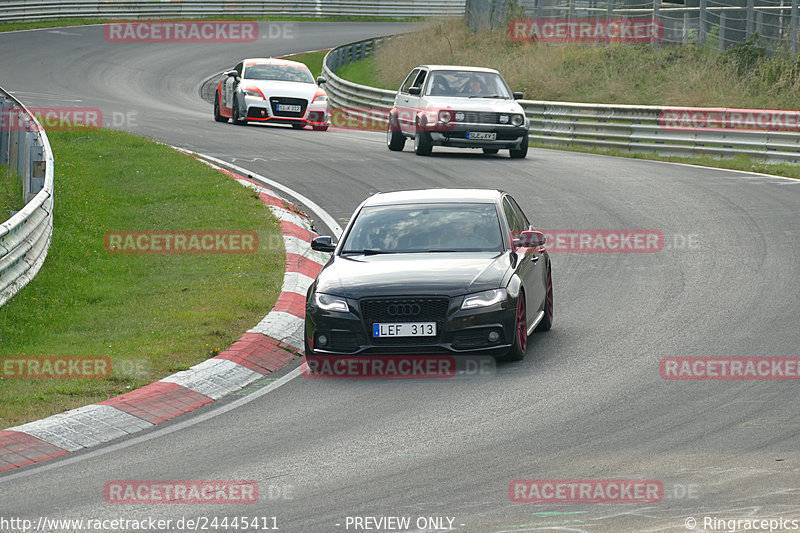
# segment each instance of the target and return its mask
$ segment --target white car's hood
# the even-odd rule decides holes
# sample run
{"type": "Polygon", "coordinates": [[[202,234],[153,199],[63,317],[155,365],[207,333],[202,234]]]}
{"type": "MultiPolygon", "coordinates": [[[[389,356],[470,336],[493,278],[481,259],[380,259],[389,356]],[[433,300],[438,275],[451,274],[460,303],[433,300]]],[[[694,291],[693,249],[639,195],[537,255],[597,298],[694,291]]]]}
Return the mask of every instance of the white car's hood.
{"type": "Polygon", "coordinates": [[[319,87],[313,83],[306,83],[282,81],[270,80],[264,80],[242,79],[242,87],[253,86],[257,87],[264,95],[266,99],[275,96],[307,99],[310,104],[319,87]]]}
{"type": "Polygon", "coordinates": [[[430,97],[426,97],[425,99],[429,106],[439,109],[449,109],[465,111],[487,112],[510,113],[520,113],[524,114],[522,107],[515,100],[503,99],[479,98],[430,97]]]}

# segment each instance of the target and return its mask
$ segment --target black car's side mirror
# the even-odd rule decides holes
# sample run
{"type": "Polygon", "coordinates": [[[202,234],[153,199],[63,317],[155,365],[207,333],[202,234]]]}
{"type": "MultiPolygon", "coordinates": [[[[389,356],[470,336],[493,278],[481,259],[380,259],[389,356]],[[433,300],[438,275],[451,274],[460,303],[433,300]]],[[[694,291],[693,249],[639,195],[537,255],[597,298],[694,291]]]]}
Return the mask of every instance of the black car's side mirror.
{"type": "Polygon", "coordinates": [[[513,92],[513,98],[516,100],[522,99],[524,96],[525,95],[521,92],[513,92]]]}
{"type": "Polygon", "coordinates": [[[410,95],[420,95],[421,93],[421,88],[419,87],[410,87],[408,91],[410,95]]]}
{"type": "Polygon", "coordinates": [[[318,85],[321,85],[327,82],[327,80],[324,76],[320,76],[316,78],[316,81],[318,85]]]}
{"type": "Polygon", "coordinates": [[[337,246],[332,242],[331,236],[320,236],[312,239],[311,246],[312,250],[324,252],[333,252],[337,246]]]}
{"type": "Polygon", "coordinates": [[[514,241],[514,248],[524,247],[527,248],[543,246],[545,244],[546,238],[542,232],[534,230],[525,230],[520,232],[519,236],[514,241]]]}

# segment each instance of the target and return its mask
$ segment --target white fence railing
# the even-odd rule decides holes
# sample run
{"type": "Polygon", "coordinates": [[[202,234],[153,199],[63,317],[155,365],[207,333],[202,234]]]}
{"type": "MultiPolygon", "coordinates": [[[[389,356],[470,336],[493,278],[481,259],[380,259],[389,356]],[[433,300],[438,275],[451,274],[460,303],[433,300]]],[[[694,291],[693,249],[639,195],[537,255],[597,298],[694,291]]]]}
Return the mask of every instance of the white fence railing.
{"type": "Polygon", "coordinates": [[[9,300],[37,274],[45,259],[50,245],[53,229],[54,161],[47,135],[36,119],[17,99],[0,89],[0,163],[8,166],[8,175],[0,179],[19,179],[25,203],[24,207],[0,225],[0,307],[9,300]]]}
{"type": "Polygon", "coordinates": [[[293,0],[276,1],[248,0],[186,0],[178,2],[157,2],[146,0],[130,1],[64,0],[14,0],[0,2],[0,22],[19,21],[33,21],[63,18],[91,18],[114,19],[222,17],[307,16],[312,17],[333,16],[408,17],[457,16],[465,14],[465,0],[293,0]]]}
{"type": "MultiPolygon", "coordinates": [[[[800,112],[757,110],[693,108],[577,103],[549,101],[519,100],[530,120],[530,137],[533,142],[556,146],[575,145],[594,148],[615,149],[630,152],[647,152],[686,157],[708,155],[721,157],[744,155],[774,163],[800,163],[800,112]]],[[[323,74],[327,79],[327,87],[331,104],[362,122],[386,124],[386,117],[393,104],[395,92],[352,83],[336,75],[335,70],[341,66],[369,55],[387,37],[353,43],[332,49],[323,61],[323,74]]]]}

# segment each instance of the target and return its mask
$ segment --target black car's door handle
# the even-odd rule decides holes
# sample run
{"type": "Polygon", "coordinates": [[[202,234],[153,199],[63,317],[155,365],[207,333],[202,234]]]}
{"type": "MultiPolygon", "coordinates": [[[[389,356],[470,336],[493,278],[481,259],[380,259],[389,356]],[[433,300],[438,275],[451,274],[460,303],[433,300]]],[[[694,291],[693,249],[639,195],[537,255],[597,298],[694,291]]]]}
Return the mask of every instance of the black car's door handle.
{"type": "Polygon", "coordinates": [[[531,255],[531,261],[535,263],[536,262],[538,261],[539,257],[540,256],[531,255]]]}

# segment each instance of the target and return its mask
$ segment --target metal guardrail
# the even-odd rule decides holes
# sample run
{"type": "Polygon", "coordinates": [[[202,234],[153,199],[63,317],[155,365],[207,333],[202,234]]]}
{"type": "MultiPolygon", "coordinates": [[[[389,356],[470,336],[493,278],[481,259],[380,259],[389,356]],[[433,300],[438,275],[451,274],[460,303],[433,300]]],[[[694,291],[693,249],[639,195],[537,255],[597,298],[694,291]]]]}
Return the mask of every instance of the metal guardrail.
{"type": "MultiPolygon", "coordinates": [[[[728,116],[734,111],[745,115],[749,111],[757,115],[777,112],[758,110],[740,110],[578,103],[550,101],[518,100],[530,120],[530,139],[538,143],[555,146],[579,146],[687,157],[706,155],[725,157],[745,155],[773,163],[800,163],[800,119],[795,117],[792,127],[777,131],[737,128],[709,127],[670,127],[664,120],[665,113],[676,110],[691,116],[698,115],[705,117],[728,116]]],[[[361,121],[386,125],[388,112],[393,104],[395,92],[357,84],[343,79],[334,73],[337,68],[373,53],[377,46],[389,37],[382,37],[344,45],[330,50],[323,60],[323,74],[327,79],[327,88],[331,105],[361,121]]]]}
{"type": "Polygon", "coordinates": [[[131,1],[65,0],[13,0],[0,3],[0,22],[23,21],[34,21],[63,18],[142,19],[211,17],[220,16],[224,17],[305,16],[313,17],[332,16],[413,17],[446,16],[460,16],[464,14],[466,0],[293,0],[274,1],[266,0],[186,0],[178,2],[156,2],[147,0],[131,1]]]}
{"type": "Polygon", "coordinates": [[[8,176],[1,179],[20,179],[26,205],[0,226],[0,307],[35,277],[44,262],[51,242],[53,227],[54,163],[51,149],[46,133],[32,114],[14,97],[0,89],[0,163],[8,166],[8,176]]]}

